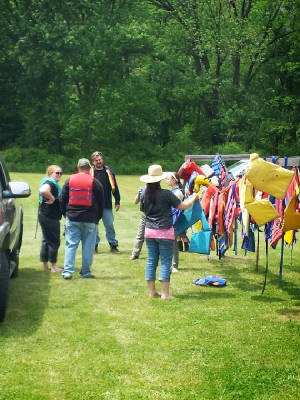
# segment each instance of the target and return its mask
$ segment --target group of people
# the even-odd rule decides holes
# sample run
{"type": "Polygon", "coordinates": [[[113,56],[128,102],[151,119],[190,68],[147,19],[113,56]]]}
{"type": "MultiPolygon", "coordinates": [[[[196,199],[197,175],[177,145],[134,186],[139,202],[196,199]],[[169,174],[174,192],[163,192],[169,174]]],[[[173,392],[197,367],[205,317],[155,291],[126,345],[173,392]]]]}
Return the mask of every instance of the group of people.
{"type": "MultiPolygon", "coordinates": [[[[62,169],[57,165],[48,166],[47,175],[41,182],[39,191],[40,195],[39,220],[43,234],[40,258],[46,271],[50,269],[55,272],[61,272],[64,279],[71,279],[75,269],[75,258],[78,245],[82,241],[82,263],[80,274],[82,278],[94,278],[91,269],[94,253],[98,251],[99,238],[98,223],[102,219],[106,232],[106,238],[113,253],[118,253],[118,243],[115,233],[112,206],[112,195],[115,200],[115,211],[120,209],[120,194],[115,175],[111,169],[103,164],[103,156],[101,152],[94,152],[91,156],[93,167],[88,159],[82,158],[77,162],[77,173],[72,174],[65,182],[61,190],[59,184],[62,174],[62,169]],[[65,253],[63,270],[56,265],[58,250],[60,243],[60,220],[63,214],[65,218],[65,253]]],[[[136,243],[130,259],[137,259],[145,239],[147,250],[147,259],[145,273],[145,278],[148,284],[150,297],[160,297],[164,299],[172,299],[169,289],[171,272],[178,270],[178,244],[182,239],[185,244],[185,237],[178,237],[175,233],[173,225],[173,218],[174,210],[184,210],[192,206],[195,201],[199,200],[198,194],[194,194],[184,201],[184,196],[180,186],[180,181],[175,173],[163,172],[161,165],[150,165],[147,174],[139,178],[146,186],[139,190],[134,203],[140,203],[141,216],[136,243]],[[161,263],[159,277],[161,284],[161,294],[156,289],[156,275],[159,259],[161,263]],[[164,178],[172,190],[161,189],[160,183],[164,178]]]]}
{"type": "Polygon", "coordinates": [[[71,279],[75,269],[75,261],[76,251],[80,242],[82,243],[82,264],[80,275],[84,278],[94,278],[91,269],[94,252],[97,252],[100,239],[98,231],[98,224],[101,218],[105,228],[107,240],[113,253],[119,253],[118,244],[115,233],[112,206],[112,196],[114,196],[116,212],[120,207],[120,195],[115,175],[111,169],[103,163],[103,156],[101,152],[95,152],[91,155],[92,167],[89,160],[85,158],[79,159],[77,166],[77,173],[71,175],[65,182],[62,188],[58,185],[62,175],[62,170],[60,166],[56,165],[49,166],[46,172],[47,176],[41,180],[39,191],[40,196],[38,217],[42,232],[42,241],[40,257],[44,270],[50,269],[54,272],[62,272],[63,279],[71,279]],[[65,254],[63,270],[57,266],[57,257],[60,244],[60,220],[63,214],[65,218],[65,254]]]}

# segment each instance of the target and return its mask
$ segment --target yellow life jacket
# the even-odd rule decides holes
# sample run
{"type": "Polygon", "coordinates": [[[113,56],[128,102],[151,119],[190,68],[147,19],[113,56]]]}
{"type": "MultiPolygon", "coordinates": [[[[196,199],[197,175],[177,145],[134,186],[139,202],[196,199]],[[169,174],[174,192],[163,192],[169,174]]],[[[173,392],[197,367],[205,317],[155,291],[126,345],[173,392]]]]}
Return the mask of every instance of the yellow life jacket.
{"type": "Polygon", "coordinates": [[[254,188],[271,195],[282,200],[283,200],[286,194],[288,188],[292,180],[294,175],[294,171],[290,171],[280,166],[263,160],[264,159],[259,158],[258,154],[254,153],[250,155],[250,168],[246,172],[247,177],[251,182],[253,184],[254,188]]]}
{"type": "Polygon", "coordinates": [[[282,228],[282,232],[286,232],[290,230],[295,230],[300,228],[300,213],[297,209],[299,190],[299,189],[298,185],[297,185],[293,194],[287,206],[284,211],[284,215],[282,228]]]}
{"type": "Polygon", "coordinates": [[[266,224],[266,223],[271,221],[280,216],[273,206],[269,199],[264,199],[260,200],[256,200],[251,203],[244,204],[249,213],[254,219],[258,226],[260,226],[266,224]]]}

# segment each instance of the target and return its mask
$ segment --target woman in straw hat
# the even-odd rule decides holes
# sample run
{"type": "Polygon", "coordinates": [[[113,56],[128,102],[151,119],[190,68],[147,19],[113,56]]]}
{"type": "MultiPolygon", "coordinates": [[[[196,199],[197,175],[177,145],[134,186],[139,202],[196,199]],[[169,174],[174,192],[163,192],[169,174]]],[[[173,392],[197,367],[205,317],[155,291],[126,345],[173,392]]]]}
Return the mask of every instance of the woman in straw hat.
{"type": "Polygon", "coordinates": [[[150,297],[156,297],[161,296],[162,299],[173,299],[169,292],[172,258],[175,235],[172,220],[172,214],[171,207],[177,208],[183,210],[191,207],[193,203],[199,199],[196,194],[184,202],[177,198],[171,191],[160,188],[160,181],[166,178],[168,174],[162,171],[161,165],[151,165],[148,169],[148,174],[140,177],[141,181],[147,184],[146,189],[141,198],[141,210],[146,214],[146,220],[145,237],[147,249],[147,261],[145,275],[150,291],[150,297]],[[161,266],[159,276],[162,291],[161,295],[157,292],[155,287],[156,271],[160,256],[161,266]]]}

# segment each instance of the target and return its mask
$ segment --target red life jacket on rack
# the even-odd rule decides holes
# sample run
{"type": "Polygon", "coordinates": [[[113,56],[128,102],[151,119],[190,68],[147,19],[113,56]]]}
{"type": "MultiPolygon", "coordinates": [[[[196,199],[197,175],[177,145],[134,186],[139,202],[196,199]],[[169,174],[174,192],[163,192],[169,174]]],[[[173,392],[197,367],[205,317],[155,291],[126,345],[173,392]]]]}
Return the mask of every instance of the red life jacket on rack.
{"type": "Polygon", "coordinates": [[[194,171],[200,175],[202,175],[206,176],[204,172],[201,169],[195,162],[188,160],[181,165],[181,166],[178,171],[178,176],[186,182],[187,182],[194,171]]]}
{"type": "Polygon", "coordinates": [[[214,185],[209,185],[206,191],[205,191],[201,200],[201,205],[206,215],[208,215],[210,207],[210,203],[213,196],[219,191],[217,187],[214,185]]]}
{"type": "Polygon", "coordinates": [[[72,174],[69,181],[69,205],[76,206],[92,206],[92,193],[94,178],[88,174],[82,173],[72,174]]]}

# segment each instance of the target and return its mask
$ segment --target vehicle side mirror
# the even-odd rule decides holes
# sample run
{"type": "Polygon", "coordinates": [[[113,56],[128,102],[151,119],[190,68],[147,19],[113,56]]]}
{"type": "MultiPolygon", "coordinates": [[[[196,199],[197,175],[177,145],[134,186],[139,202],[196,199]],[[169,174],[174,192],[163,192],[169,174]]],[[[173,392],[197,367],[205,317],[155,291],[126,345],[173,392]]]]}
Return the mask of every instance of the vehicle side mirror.
{"type": "Polygon", "coordinates": [[[3,198],[22,198],[29,197],[31,193],[31,190],[29,185],[25,182],[19,182],[13,181],[15,182],[9,182],[9,189],[3,191],[3,198]]]}

